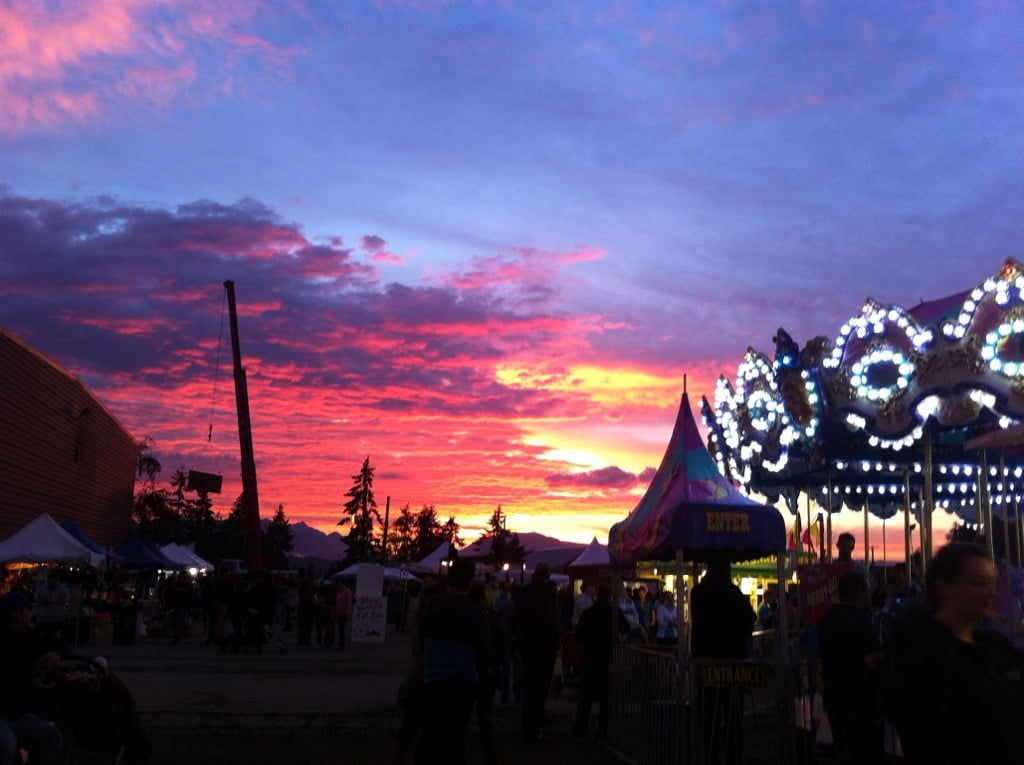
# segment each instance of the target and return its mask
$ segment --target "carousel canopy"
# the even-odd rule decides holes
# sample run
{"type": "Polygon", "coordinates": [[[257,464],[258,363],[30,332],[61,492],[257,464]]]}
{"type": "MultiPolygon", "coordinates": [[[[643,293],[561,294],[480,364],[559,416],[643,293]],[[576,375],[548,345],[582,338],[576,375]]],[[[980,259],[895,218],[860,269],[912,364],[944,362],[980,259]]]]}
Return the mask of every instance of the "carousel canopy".
{"type": "MultiPolygon", "coordinates": [[[[1005,476],[986,458],[985,449],[969,448],[981,433],[1012,428],[1024,419],[1024,272],[1015,260],[1006,260],[1001,269],[974,288],[909,308],[867,300],[860,313],[843,324],[834,338],[816,336],[801,348],[781,327],[776,333],[774,359],[750,347],[738,368],[734,382],[720,376],[712,408],[706,401],[701,408],[709,429],[711,446],[721,471],[749,489],[773,498],[784,495],[794,507],[797,492],[809,492],[825,509],[867,509],[888,518],[909,502],[916,513],[922,505],[944,506],[952,512],[973,514],[980,494],[1017,501],[1024,487],[1024,449],[1007,455],[1005,476]]],[[[991,445],[1003,444],[993,435],[991,445]]]]}
{"type": "Polygon", "coordinates": [[[673,432],[664,457],[645,495],[626,519],[612,526],[609,533],[609,551],[611,559],[624,562],[658,559],[674,559],[677,550],[682,550],[686,559],[703,560],[712,553],[726,552],[733,561],[753,560],[783,551],[786,547],[786,530],[782,516],[775,508],[757,503],[744,496],[720,474],[700,435],[690,407],[688,395],[684,392],[673,432]]]}

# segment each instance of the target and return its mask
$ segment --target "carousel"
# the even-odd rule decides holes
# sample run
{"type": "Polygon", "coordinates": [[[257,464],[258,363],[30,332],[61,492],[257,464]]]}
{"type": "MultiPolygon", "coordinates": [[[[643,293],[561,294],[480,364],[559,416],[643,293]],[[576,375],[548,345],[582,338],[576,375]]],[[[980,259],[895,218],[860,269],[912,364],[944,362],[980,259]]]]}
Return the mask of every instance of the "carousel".
{"type": "Polygon", "coordinates": [[[887,520],[902,513],[907,565],[916,535],[925,568],[933,548],[932,511],[940,506],[973,526],[989,546],[991,556],[1021,562],[1020,501],[1024,463],[1019,424],[1024,418],[1024,276],[1020,263],[1008,258],[1000,269],[972,289],[910,308],[867,300],[859,313],[843,324],[834,338],[817,336],[801,347],[783,328],[776,331],[773,356],[749,348],[731,382],[723,375],[716,386],[714,406],[702,400],[702,413],[709,432],[709,446],[721,471],[749,492],[786,504],[801,524],[800,497],[805,499],[807,526],[823,518],[828,551],[832,549],[831,518],[844,507],[864,513],[866,540],[868,513],[887,520]],[[994,549],[995,536],[1003,536],[1001,550],[994,549]]]}

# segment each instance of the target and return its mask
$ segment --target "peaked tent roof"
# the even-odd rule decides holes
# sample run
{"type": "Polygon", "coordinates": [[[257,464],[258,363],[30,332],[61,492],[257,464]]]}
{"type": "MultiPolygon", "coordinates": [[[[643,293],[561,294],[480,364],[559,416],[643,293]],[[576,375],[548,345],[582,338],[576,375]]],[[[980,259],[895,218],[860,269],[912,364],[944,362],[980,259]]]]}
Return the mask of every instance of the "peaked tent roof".
{"type": "MultiPolygon", "coordinates": [[[[383,575],[386,580],[398,579],[408,581],[419,581],[419,578],[406,569],[395,566],[385,566],[383,575]]],[[[345,569],[330,575],[326,578],[332,581],[336,581],[340,579],[357,578],[359,574],[360,567],[364,565],[380,565],[371,563],[354,563],[345,569]]]]}
{"type": "Polygon", "coordinates": [[[115,553],[94,540],[85,533],[73,518],[66,518],[60,525],[66,532],[94,552],[106,558],[110,558],[116,561],[120,560],[120,556],[115,553]]]}
{"type": "Polygon", "coordinates": [[[608,547],[600,543],[595,536],[592,541],[569,565],[570,569],[579,567],[594,566],[610,566],[610,557],[608,547]]]}
{"type": "Polygon", "coordinates": [[[103,556],[93,551],[62,528],[47,513],[42,513],[0,544],[0,563],[42,563],[87,562],[92,565],[101,565],[103,556]]]}
{"type": "Polygon", "coordinates": [[[183,565],[169,559],[159,551],[137,536],[132,534],[116,548],[116,552],[124,558],[125,565],[131,568],[159,568],[169,570],[183,570],[183,565]]]}
{"type": "Polygon", "coordinates": [[[214,570],[214,565],[202,558],[186,547],[173,543],[160,547],[159,552],[170,560],[180,564],[187,568],[194,567],[201,569],[214,570]]]}
{"type": "Polygon", "coordinates": [[[440,569],[440,564],[444,560],[456,557],[459,553],[449,541],[443,541],[436,549],[420,560],[409,564],[408,570],[421,573],[438,573],[440,569]]]}
{"type": "Polygon", "coordinates": [[[687,395],[684,391],[677,419],[664,457],[646,493],[631,513],[622,521],[613,525],[608,533],[610,558],[617,561],[671,560],[680,548],[687,560],[703,560],[712,552],[727,552],[731,561],[751,560],[784,551],[786,547],[786,524],[777,509],[746,498],[721,474],[705,445],[695,422],[687,395]]]}

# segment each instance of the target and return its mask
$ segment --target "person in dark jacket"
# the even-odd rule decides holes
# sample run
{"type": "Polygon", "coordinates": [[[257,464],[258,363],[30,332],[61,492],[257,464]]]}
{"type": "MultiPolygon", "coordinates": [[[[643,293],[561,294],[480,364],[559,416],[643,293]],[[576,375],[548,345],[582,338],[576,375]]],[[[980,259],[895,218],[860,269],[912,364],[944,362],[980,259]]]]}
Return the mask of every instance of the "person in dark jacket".
{"type": "MultiPolygon", "coordinates": [[[[576,741],[585,738],[593,702],[598,702],[598,725],[597,734],[599,741],[607,740],[608,716],[607,709],[609,668],[616,627],[616,616],[611,601],[611,588],[606,584],[602,583],[597,586],[595,603],[581,612],[575,631],[575,638],[582,646],[582,657],[581,686],[573,734],[576,741]]],[[[628,632],[629,626],[624,619],[619,618],[617,627],[620,635],[628,632]]]]}
{"type": "Polygon", "coordinates": [[[450,569],[447,590],[433,596],[424,603],[419,625],[422,648],[422,685],[420,689],[421,730],[415,756],[416,765],[434,765],[438,763],[461,765],[465,762],[465,739],[480,680],[490,669],[490,635],[485,613],[470,600],[468,595],[476,567],[471,561],[455,560],[450,569]]]}
{"type": "Polygon", "coordinates": [[[31,629],[31,603],[21,592],[11,592],[0,597],[0,763],[20,762],[19,749],[28,751],[32,765],[56,765],[62,758],[63,736],[57,727],[29,711],[34,689],[43,687],[42,675],[46,669],[55,669],[61,657],[53,652],[44,652],[44,648],[36,641],[31,629]]]}
{"type": "MultiPolygon", "coordinates": [[[[691,653],[694,658],[737,659],[749,658],[751,635],[757,618],[749,600],[732,581],[730,562],[725,552],[709,555],[706,576],[693,587],[691,594],[691,653]]],[[[701,710],[705,761],[719,763],[723,755],[727,765],[739,765],[744,761],[742,748],[741,719],[744,702],[743,688],[706,687],[701,694],[701,710]]]]}
{"type": "Polygon", "coordinates": [[[924,608],[894,623],[887,643],[879,696],[885,705],[885,714],[898,731],[907,765],[952,765],[956,763],[1019,764],[1024,756],[1024,661],[1005,637],[982,626],[983,620],[995,617],[997,571],[981,546],[955,541],[942,548],[927,566],[924,608]]]}
{"type": "Polygon", "coordinates": [[[541,739],[541,730],[545,721],[544,709],[554,670],[555,663],[561,644],[561,635],[557,597],[550,584],[550,567],[543,560],[536,567],[529,584],[521,589],[515,603],[513,627],[522,658],[523,678],[522,731],[527,741],[537,741],[541,739]]]}
{"type": "Polygon", "coordinates": [[[878,639],[868,614],[869,596],[868,584],[862,573],[854,570],[839,575],[837,593],[839,600],[830,606],[817,625],[818,641],[821,649],[824,705],[833,736],[833,750],[839,763],[878,764],[883,761],[881,722],[877,707],[877,670],[883,658],[878,639]]]}
{"type": "Polygon", "coordinates": [[[497,761],[497,751],[495,735],[494,716],[495,699],[498,687],[498,678],[505,650],[505,637],[494,610],[488,603],[486,586],[480,582],[474,582],[469,593],[470,600],[486,614],[490,637],[490,649],[487,669],[479,678],[477,685],[476,704],[478,725],[483,753],[483,765],[494,765],[497,761]]]}

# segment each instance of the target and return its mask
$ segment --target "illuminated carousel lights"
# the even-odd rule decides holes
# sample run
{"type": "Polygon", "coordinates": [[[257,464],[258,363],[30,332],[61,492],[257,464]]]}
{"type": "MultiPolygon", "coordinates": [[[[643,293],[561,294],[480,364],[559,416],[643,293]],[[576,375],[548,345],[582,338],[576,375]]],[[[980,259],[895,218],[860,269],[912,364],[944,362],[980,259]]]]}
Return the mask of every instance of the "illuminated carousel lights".
{"type": "Polygon", "coordinates": [[[1000,280],[990,277],[983,284],[972,291],[969,297],[964,303],[960,312],[955,321],[948,321],[943,324],[942,331],[948,337],[959,339],[963,338],[977,310],[978,305],[986,295],[995,292],[995,299],[998,305],[1005,307],[1010,304],[1013,298],[1011,289],[1016,291],[1018,300],[1024,300],[1024,275],[1014,275],[1016,268],[1008,263],[1003,269],[1000,280]],[[1008,277],[1014,276],[1012,283],[1008,277]]]}
{"type": "Polygon", "coordinates": [[[886,400],[901,393],[910,386],[914,369],[914,365],[900,351],[889,348],[879,348],[871,351],[852,365],[851,385],[855,388],[858,397],[867,399],[871,401],[886,400]],[[899,373],[895,382],[891,385],[880,387],[870,385],[868,381],[868,369],[877,364],[891,364],[897,368],[899,373]]]}
{"type": "Polygon", "coordinates": [[[823,365],[830,370],[839,367],[848,338],[854,333],[858,339],[865,340],[872,336],[884,334],[887,323],[896,325],[908,338],[916,350],[920,350],[934,339],[933,333],[928,328],[919,328],[903,309],[895,306],[885,308],[877,306],[871,301],[864,305],[860,316],[851,319],[840,328],[840,335],[836,338],[831,354],[822,361],[823,365]]]}
{"type": "Polygon", "coordinates": [[[1011,321],[1005,321],[986,335],[985,342],[981,350],[982,357],[988,364],[992,371],[1003,374],[1009,377],[1015,377],[1024,371],[1024,364],[1014,361],[1005,361],[999,357],[999,346],[1008,338],[1014,335],[1024,334],[1024,318],[1016,318],[1011,321]]]}
{"type": "Polygon", "coordinates": [[[887,439],[873,435],[869,436],[869,444],[873,447],[878,447],[890,449],[894,451],[899,451],[906,447],[912,446],[920,437],[923,431],[919,426],[908,435],[898,439],[887,439]]]}

